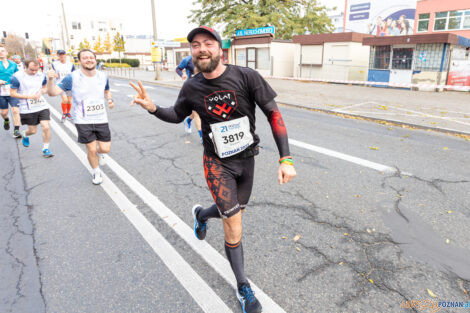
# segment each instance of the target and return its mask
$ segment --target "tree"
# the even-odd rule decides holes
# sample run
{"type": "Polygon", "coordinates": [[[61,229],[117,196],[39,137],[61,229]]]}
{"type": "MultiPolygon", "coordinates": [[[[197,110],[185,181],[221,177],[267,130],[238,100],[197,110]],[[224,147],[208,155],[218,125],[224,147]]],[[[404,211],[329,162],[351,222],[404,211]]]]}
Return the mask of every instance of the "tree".
{"type": "Polygon", "coordinates": [[[113,45],[110,38],[110,34],[108,33],[107,33],[105,41],[104,39],[103,48],[104,52],[112,53],[113,49],[113,45]]]}
{"type": "Polygon", "coordinates": [[[93,46],[93,50],[98,53],[103,53],[104,51],[104,47],[101,40],[100,35],[99,34],[98,37],[93,46]]]}
{"type": "Polygon", "coordinates": [[[115,36],[113,41],[114,45],[113,50],[119,53],[119,54],[120,64],[121,62],[121,52],[124,52],[125,50],[125,42],[123,38],[123,35],[122,37],[118,31],[115,36]]]}
{"type": "Polygon", "coordinates": [[[23,49],[25,44],[25,40],[22,38],[14,34],[8,34],[6,38],[5,39],[5,47],[8,53],[8,55],[12,55],[17,54],[23,57],[25,57],[23,53],[23,49]]]}
{"type": "Polygon", "coordinates": [[[192,10],[192,15],[188,16],[191,22],[201,25],[215,26],[216,25],[225,25],[225,30],[222,34],[229,37],[234,35],[236,30],[262,27],[269,26],[275,26],[276,30],[276,37],[282,39],[290,39],[295,35],[305,34],[306,32],[313,33],[329,33],[334,29],[330,19],[327,15],[327,10],[325,6],[320,6],[317,0],[196,0],[200,5],[201,9],[192,10]]]}
{"type": "Polygon", "coordinates": [[[32,45],[29,43],[27,43],[25,47],[25,52],[26,56],[24,57],[28,58],[37,56],[36,55],[36,52],[32,45]]]}
{"type": "Polygon", "coordinates": [[[91,46],[89,42],[85,37],[83,41],[79,43],[79,50],[86,49],[91,49],[91,46]]]}

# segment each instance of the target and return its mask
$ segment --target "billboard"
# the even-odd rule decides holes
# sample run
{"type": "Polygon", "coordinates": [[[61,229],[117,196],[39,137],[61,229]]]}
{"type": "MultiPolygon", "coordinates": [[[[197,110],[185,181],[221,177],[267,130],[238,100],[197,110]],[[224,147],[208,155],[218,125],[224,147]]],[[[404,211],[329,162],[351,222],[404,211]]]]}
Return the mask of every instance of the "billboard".
{"type": "Polygon", "coordinates": [[[412,35],[416,10],[417,0],[348,0],[348,10],[346,18],[346,31],[350,31],[369,34],[379,36],[389,36],[412,35]]]}

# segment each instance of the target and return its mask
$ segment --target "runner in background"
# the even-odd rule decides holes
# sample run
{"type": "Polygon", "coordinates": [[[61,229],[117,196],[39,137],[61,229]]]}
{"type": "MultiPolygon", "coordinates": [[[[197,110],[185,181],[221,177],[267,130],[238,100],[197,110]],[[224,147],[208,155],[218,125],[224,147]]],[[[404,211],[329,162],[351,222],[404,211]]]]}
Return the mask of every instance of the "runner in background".
{"type": "MultiPolygon", "coordinates": [[[[59,60],[52,62],[52,68],[56,73],[56,83],[58,84],[69,74],[75,70],[74,63],[67,61],[67,56],[65,50],[58,50],[57,52],[59,60]]],[[[63,123],[67,119],[71,121],[72,117],[70,113],[72,102],[72,95],[70,91],[62,93],[61,97],[62,99],[61,105],[62,111],[62,115],[61,122],[63,123]]]]}
{"type": "Polygon", "coordinates": [[[18,72],[18,68],[16,63],[7,59],[7,52],[4,46],[0,44],[0,111],[2,116],[4,120],[3,126],[6,131],[10,130],[9,107],[11,107],[13,117],[14,127],[13,136],[17,138],[22,138],[19,130],[20,126],[20,113],[18,105],[18,100],[10,96],[11,83],[11,79],[14,73],[18,72]]]}

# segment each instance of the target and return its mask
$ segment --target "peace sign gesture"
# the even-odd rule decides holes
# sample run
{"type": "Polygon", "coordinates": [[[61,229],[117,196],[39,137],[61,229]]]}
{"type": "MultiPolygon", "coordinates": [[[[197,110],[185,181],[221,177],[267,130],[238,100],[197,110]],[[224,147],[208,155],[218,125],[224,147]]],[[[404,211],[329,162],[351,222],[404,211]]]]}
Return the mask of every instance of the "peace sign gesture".
{"type": "Polygon", "coordinates": [[[135,102],[136,103],[140,105],[143,108],[151,112],[155,112],[157,108],[155,104],[152,101],[150,97],[144,87],[140,81],[138,81],[138,86],[137,86],[131,82],[130,83],[131,86],[137,91],[138,95],[134,96],[133,101],[132,99],[131,106],[133,106],[135,102]]]}

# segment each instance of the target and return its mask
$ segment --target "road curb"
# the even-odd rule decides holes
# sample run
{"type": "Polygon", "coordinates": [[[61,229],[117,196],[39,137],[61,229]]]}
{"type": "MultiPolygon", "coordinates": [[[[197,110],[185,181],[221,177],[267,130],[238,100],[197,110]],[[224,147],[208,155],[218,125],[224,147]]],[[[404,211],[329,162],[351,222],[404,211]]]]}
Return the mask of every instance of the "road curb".
{"type": "MultiPolygon", "coordinates": [[[[288,107],[298,108],[339,116],[359,118],[375,122],[390,123],[399,126],[406,126],[411,128],[437,132],[459,136],[470,137],[470,133],[453,130],[444,128],[434,127],[416,124],[394,120],[381,118],[371,117],[363,115],[351,113],[339,112],[332,110],[318,108],[285,102],[281,102],[283,101],[277,103],[288,107]]],[[[177,89],[181,89],[181,87],[157,82],[153,81],[144,80],[140,80],[142,82],[159,86],[172,88],[177,89]]],[[[126,79],[134,81],[139,81],[140,79],[123,77],[112,75],[107,75],[110,77],[122,79],[126,79]]]]}

